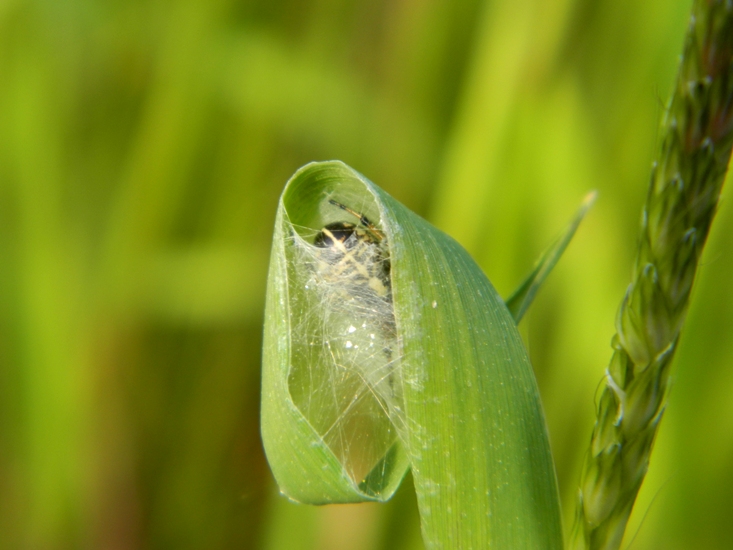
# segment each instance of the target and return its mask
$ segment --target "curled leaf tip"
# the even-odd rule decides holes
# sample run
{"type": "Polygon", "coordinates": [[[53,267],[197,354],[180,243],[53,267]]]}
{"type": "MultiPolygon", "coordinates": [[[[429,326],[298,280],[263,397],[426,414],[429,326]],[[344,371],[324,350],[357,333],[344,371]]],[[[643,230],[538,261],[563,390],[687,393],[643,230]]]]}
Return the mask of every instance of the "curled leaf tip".
{"type": "Polygon", "coordinates": [[[427,548],[561,548],[561,534],[556,484],[538,393],[527,356],[510,313],[478,266],[456,242],[401,205],[359,173],[340,162],[332,161],[303,166],[286,185],[278,209],[267,290],[262,391],[262,435],[269,462],[283,493],[300,502],[316,504],[389,499],[411,466],[427,548]]]}

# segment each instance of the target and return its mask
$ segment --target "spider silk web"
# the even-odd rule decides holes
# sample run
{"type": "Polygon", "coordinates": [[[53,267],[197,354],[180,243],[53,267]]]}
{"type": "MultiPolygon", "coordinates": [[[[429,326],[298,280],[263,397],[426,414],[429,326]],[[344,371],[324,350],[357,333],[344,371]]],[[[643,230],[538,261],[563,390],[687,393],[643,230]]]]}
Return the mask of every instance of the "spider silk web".
{"type": "Polygon", "coordinates": [[[347,250],[361,245],[359,261],[366,271],[384,274],[384,288],[375,289],[351,269],[345,269],[343,249],[317,247],[312,243],[317,231],[292,232],[286,246],[288,257],[288,283],[291,317],[291,369],[288,382],[292,400],[358,485],[369,474],[380,476],[380,471],[372,472],[397,440],[402,422],[402,397],[395,320],[389,277],[389,262],[386,242],[357,242],[355,233],[345,243],[347,250]]]}

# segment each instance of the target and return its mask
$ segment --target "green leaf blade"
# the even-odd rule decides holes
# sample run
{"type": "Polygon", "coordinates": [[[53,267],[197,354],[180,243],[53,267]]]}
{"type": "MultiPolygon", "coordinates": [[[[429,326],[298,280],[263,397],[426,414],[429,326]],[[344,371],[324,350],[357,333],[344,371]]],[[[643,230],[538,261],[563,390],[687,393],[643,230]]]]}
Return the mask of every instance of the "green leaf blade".
{"type": "Polygon", "coordinates": [[[541,256],[528,276],[505,302],[515,321],[518,324],[533,301],[540,288],[566,249],[583,219],[595,201],[597,193],[592,191],[585,198],[572,221],[563,232],[548,248],[541,256]]]}
{"type": "Polygon", "coordinates": [[[427,548],[562,548],[562,538],[556,482],[538,392],[524,347],[508,310],[478,266],[455,241],[387,197],[383,198],[401,228],[392,247],[395,305],[404,345],[403,371],[406,413],[410,429],[408,445],[423,523],[424,536],[427,548]]]}
{"type": "MultiPolygon", "coordinates": [[[[263,438],[270,463],[283,492],[298,501],[316,503],[387,499],[395,490],[408,467],[412,467],[426,548],[562,548],[562,536],[556,482],[543,415],[532,370],[512,316],[480,269],[459,244],[401,205],[367,179],[339,161],[306,165],[292,178],[284,192],[278,219],[283,229],[273,250],[266,319],[263,388],[263,438]],[[336,379],[314,374],[319,364],[328,363],[328,355],[313,355],[314,361],[300,364],[307,376],[297,377],[297,342],[310,318],[301,311],[322,307],[304,299],[311,279],[304,284],[290,274],[298,259],[287,247],[306,247],[297,239],[309,240],[318,229],[343,218],[344,213],[333,207],[333,199],[375,222],[373,232],[384,235],[391,267],[391,299],[396,334],[383,354],[375,353],[368,360],[382,360],[395,398],[385,397],[369,369],[382,368],[376,363],[360,374],[383,407],[383,418],[372,415],[369,422],[344,422],[357,409],[346,407],[337,419],[348,447],[327,440],[333,431],[317,425],[329,403],[316,395],[314,402],[299,393],[309,379],[318,381],[308,387],[319,391],[324,382],[337,385],[334,395],[341,396],[336,379]],[[353,461],[360,451],[374,467],[355,469],[353,461]],[[323,494],[333,484],[333,494],[323,494]]],[[[322,310],[327,320],[321,323],[323,339],[344,319],[322,310]]],[[[343,362],[338,350],[332,356],[336,364],[343,362]]]]}

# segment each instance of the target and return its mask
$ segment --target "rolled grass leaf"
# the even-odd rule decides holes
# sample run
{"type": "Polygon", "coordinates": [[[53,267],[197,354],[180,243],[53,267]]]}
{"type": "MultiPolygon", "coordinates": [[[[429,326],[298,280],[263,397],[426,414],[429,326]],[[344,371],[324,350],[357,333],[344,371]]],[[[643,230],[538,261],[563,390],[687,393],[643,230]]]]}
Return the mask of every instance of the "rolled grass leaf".
{"type": "Polygon", "coordinates": [[[390,197],[359,173],[337,161],[304,166],[289,180],[278,208],[267,294],[262,395],[262,435],[269,463],[283,493],[296,501],[315,504],[387,499],[394,493],[408,467],[412,469],[426,548],[562,548],[558,493],[545,425],[533,372],[511,313],[479,268],[460,245],[390,197]],[[326,256],[324,226],[334,238],[344,223],[351,223],[369,246],[350,244],[369,269],[361,274],[385,301],[358,294],[363,286],[348,282],[360,273],[326,256]],[[372,275],[379,257],[389,265],[386,294],[372,275]]]}

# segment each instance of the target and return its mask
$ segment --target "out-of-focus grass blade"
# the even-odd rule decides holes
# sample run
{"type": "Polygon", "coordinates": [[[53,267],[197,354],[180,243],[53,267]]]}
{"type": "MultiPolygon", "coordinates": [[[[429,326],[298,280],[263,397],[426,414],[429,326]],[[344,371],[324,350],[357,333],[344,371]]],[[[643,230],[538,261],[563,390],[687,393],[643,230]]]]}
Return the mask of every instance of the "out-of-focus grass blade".
{"type": "Polygon", "coordinates": [[[588,194],[571,222],[564,231],[541,256],[529,275],[506,301],[506,305],[517,324],[518,324],[534,299],[541,286],[564,252],[580,224],[597,197],[597,193],[595,191],[588,194]]]}
{"type": "MultiPolygon", "coordinates": [[[[392,495],[409,464],[412,469],[426,547],[430,548],[562,548],[562,538],[556,481],[542,411],[532,369],[510,312],[475,262],[459,244],[390,197],[367,179],[339,161],[305,165],[288,183],[279,208],[268,288],[263,373],[262,435],[270,464],[282,491],[297,501],[314,503],[383,500],[392,495]],[[349,357],[341,348],[353,349],[360,340],[339,340],[339,326],[357,338],[362,326],[379,338],[379,325],[354,310],[358,323],[349,324],[349,312],[332,313],[323,308],[323,296],[317,292],[317,280],[299,275],[303,252],[314,254],[312,270],[331,270],[313,246],[321,227],[344,221],[355,223],[333,201],[365,215],[373,225],[372,234],[382,234],[391,267],[391,300],[394,310],[394,333],[382,326],[391,338],[369,357],[367,364],[346,364],[349,357]],[[365,386],[350,394],[344,382],[357,370],[365,386]],[[366,408],[370,399],[382,407],[366,408]],[[339,409],[349,398],[354,404],[339,409]]],[[[342,302],[353,303],[347,293],[342,302]]]]}

